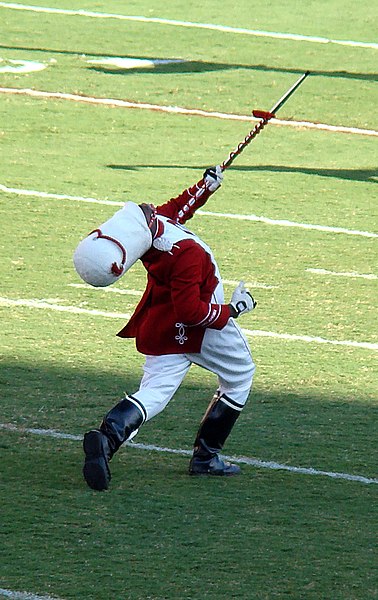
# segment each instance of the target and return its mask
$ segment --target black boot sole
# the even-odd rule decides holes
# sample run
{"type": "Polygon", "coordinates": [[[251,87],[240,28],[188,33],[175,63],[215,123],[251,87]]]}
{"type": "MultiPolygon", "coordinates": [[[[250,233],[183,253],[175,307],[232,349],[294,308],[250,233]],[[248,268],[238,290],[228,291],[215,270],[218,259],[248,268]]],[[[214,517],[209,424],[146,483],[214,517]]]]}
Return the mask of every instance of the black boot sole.
{"type": "Polygon", "coordinates": [[[83,471],[84,478],[89,487],[97,491],[103,491],[107,489],[111,478],[111,476],[107,460],[105,456],[102,441],[102,434],[98,431],[94,430],[84,434],[83,448],[86,456],[83,471]]]}
{"type": "Polygon", "coordinates": [[[199,460],[199,458],[194,456],[190,462],[189,467],[189,474],[193,476],[223,476],[227,477],[239,475],[242,472],[239,466],[223,460],[217,455],[210,460],[199,460]]]}
{"type": "Polygon", "coordinates": [[[207,471],[203,472],[189,471],[189,475],[192,476],[207,476],[214,477],[218,476],[223,477],[232,477],[240,475],[240,470],[236,471],[230,471],[232,470],[228,471],[207,471]]]}

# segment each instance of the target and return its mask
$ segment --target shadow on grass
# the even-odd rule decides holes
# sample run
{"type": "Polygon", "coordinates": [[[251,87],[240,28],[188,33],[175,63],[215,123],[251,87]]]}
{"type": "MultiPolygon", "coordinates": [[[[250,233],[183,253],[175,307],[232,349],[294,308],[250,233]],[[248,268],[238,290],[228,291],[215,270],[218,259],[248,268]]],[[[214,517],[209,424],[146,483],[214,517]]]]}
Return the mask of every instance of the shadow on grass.
{"type": "MultiPolygon", "coordinates": [[[[237,456],[246,456],[300,466],[368,475],[375,469],[374,450],[375,426],[369,398],[344,398],[324,396],[320,393],[286,393],[279,390],[265,391],[257,386],[226,444],[225,453],[237,456]]],[[[73,366],[61,368],[46,364],[38,365],[8,362],[3,364],[0,383],[0,392],[3,398],[1,422],[12,424],[18,428],[30,428],[53,429],[67,434],[81,435],[90,428],[98,427],[105,413],[122,398],[125,389],[130,393],[138,389],[139,377],[125,375],[112,371],[92,371],[73,366]]],[[[205,371],[194,366],[171,402],[162,413],[143,426],[136,441],[164,447],[191,449],[200,421],[214,392],[216,380],[205,371]]]]}
{"type": "MultiPolygon", "coordinates": [[[[356,181],[374,183],[378,183],[378,168],[354,169],[335,169],[291,166],[279,165],[258,165],[256,166],[232,166],[232,170],[244,172],[258,172],[291,173],[299,173],[307,175],[356,181]]],[[[196,170],[200,173],[207,167],[203,165],[120,165],[108,164],[107,169],[131,171],[153,168],[160,169],[191,169],[196,170]]]]}
{"type": "MultiPolygon", "coordinates": [[[[87,69],[105,74],[116,75],[149,74],[159,75],[170,74],[204,73],[231,70],[245,70],[257,72],[272,73],[288,73],[298,75],[302,75],[305,69],[282,68],[265,65],[252,65],[204,62],[202,61],[187,61],[177,63],[157,64],[151,68],[140,68],[136,67],[130,68],[116,68],[109,66],[91,66],[87,69]]],[[[366,81],[377,81],[378,77],[376,74],[360,73],[355,73],[343,71],[327,71],[315,70],[311,72],[311,76],[361,80],[366,81]]],[[[124,57],[128,59],[134,57],[124,57]]],[[[150,61],[155,59],[146,59],[150,61]]]]}
{"type": "MultiPolygon", "coordinates": [[[[279,67],[261,64],[215,63],[217,62],[195,61],[188,60],[182,62],[162,64],[157,64],[152,68],[136,68],[127,69],[99,66],[91,66],[87,69],[107,74],[116,75],[129,75],[141,73],[146,74],[179,74],[209,72],[229,70],[239,70],[241,69],[259,72],[274,73],[287,73],[295,75],[301,75],[307,68],[306,64],[301,68],[279,67]]],[[[33,52],[40,52],[54,54],[89,57],[118,58],[136,60],[140,59],[153,61],[156,60],[178,60],[176,58],[123,55],[107,53],[90,52],[77,50],[59,50],[55,49],[25,46],[11,46],[0,43],[0,48],[11,50],[19,50],[33,52]]],[[[365,73],[339,70],[341,71],[311,70],[311,76],[350,79],[366,81],[378,81],[378,74],[374,73],[365,73]]]]}

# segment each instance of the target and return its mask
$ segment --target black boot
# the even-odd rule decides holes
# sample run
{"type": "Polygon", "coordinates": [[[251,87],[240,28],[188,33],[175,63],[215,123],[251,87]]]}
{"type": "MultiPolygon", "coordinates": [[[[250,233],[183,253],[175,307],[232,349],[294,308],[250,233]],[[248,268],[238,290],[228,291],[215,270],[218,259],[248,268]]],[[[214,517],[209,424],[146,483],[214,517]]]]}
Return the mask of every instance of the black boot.
{"type": "Polygon", "coordinates": [[[96,490],[101,491],[107,489],[111,478],[109,466],[109,462],[114,454],[119,448],[131,435],[135,431],[140,427],[145,420],[146,416],[143,406],[136,400],[126,397],[110,410],[104,418],[102,423],[100,429],[88,431],[84,436],[83,447],[85,454],[85,461],[83,469],[83,475],[89,487],[96,490]]]}
{"type": "Polygon", "coordinates": [[[223,446],[235,423],[240,413],[242,406],[236,403],[225,395],[220,396],[216,395],[210,404],[201,423],[195,442],[193,456],[190,462],[189,469],[189,475],[204,475],[231,476],[240,473],[240,469],[238,466],[222,460],[217,454],[222,450],[223,446]]]}

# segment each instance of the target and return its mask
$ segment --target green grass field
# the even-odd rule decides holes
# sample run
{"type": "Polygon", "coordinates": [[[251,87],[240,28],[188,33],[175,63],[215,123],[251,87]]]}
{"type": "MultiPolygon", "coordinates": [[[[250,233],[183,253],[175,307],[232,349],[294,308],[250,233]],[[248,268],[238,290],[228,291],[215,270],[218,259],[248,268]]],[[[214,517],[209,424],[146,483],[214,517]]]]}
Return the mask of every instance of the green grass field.
{"type": "MultiPolygon", "coordinates": [[[[376,7],[370,2],[316,2],[272,1],[258,9],[245,0],[236,3],[207,0],[199,7],[177,0],[163,3],[42,0],[34,6],[89,12],[81,15],[15,9],[0,1],[0,137],[2,150],[0,188],[2,289],[0,293],[1,401],[1,524],[0,597],[24,600],[282,600],[371,600],[378,597],[377,556],[377,324],[377,82],[376,7]],[[189,225],[212,247],[225,281],[227,299],[240,278],[248,282],[259,307],[239,321],[247,331],[257,368],[252,394],[223,451],[242,461],[242,476],[230,480],[187,477],[188,456],[201,418],[217,384],[214,376],[194,367],[165,411],[142,428],[133,446],[122,449],[112,463],[112,485],[107,493],[92,493],[83,481],[81,438],[125,392],[137,390],[144,362],[132,342],[114,337],[127,319],[114,315],[132,313],[139,296],[81,287],[71,259],[78,241],[114,213],[116,205],[128,199],[161,204],[200,178],[205,167],[223,162],[255,122],[163,112],[169,106],[247,116],[255,108],[268,110],[307,68],[312,74],[277,115],[293,125],[270,124],[226,173],[223,186],[189,225]],[[59,93],[158,105],[161,110],[102,105],[52,97],[59,93]],[[103,60],[118,59],[177,61],[124,68],[103,60]],[[308,36],[299,40],[289,36],[251,35],[248,30],[308,36]],[[294,125],[298,120],[336,127],[319,129],[294,125]],[[136,21],[105,17],[103,13],[139,17],[136,21]],[[240,31],[211,29],[208,24],[226,26],[240,31]],[[33,62],[45,67],[40,71],[27,71],[33,62]],[[43,97],[33,96],[30,90],[51,93],[43,97]]],[[[114,290],[143,292],[146,273],[137,264],[114,290]]]]}

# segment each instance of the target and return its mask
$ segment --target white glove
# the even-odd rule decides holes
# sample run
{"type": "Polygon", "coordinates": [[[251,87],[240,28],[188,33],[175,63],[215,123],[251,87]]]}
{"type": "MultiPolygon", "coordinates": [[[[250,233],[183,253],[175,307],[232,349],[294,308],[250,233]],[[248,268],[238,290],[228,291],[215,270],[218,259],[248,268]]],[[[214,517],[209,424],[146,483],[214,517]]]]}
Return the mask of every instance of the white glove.
{"type": "Polygon", "coordinates": [[[240,315],[247,313],[251,311],[255,308],[257,303],[245,287],[243,281],[241,281],[233,293],[230,305],[234,310],[236,314],[234,318],[236,318],[240,315]]]}
{"type": "Polygon", "coordinates": [[[212,192],[216,191],[220,186],[223,180],[223,172],[220,166],[218,166],[209,168],[205,171],[203,176],[207,189],[212,192]]]}

